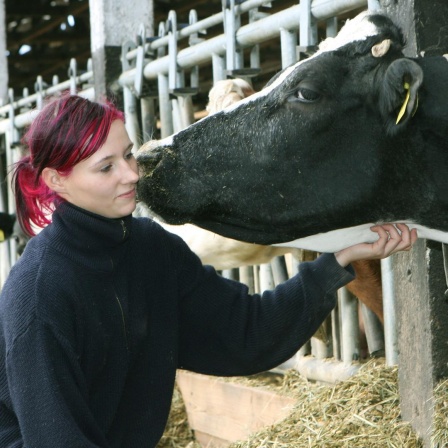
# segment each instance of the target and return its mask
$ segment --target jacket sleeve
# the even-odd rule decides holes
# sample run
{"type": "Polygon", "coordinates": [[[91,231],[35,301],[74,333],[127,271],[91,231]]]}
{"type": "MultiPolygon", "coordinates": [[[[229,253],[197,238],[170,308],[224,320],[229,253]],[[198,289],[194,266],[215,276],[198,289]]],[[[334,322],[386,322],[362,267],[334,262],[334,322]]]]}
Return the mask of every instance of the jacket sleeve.
{"type": "Polygon", "coordinates": [[[201,373],[224,376],[229,375],[247,375],[274,368],[291,357],[312,336],[334,307],[336,303],[336,291],[354,278],[352,268],[343,269],[337,262],[333,254],[324,254],[314,261],[301,264],[299,273],[274,289],[259,294],[249,295],[247,286],[240,283],[222,278],[209,266],[202,267],[194,255],[184,252],[185,256],[179,268],[179,283],[181,291],[179,353],[179,367],[201,373]]]}
{"type": "Polygon", "coordinates": [[[97,425],[88,407],[85,386],[77,357],[64,337],[39,319],[35,319],[28,327],[25,332],[16,338],[6,357],[6,372],[8,384],[11,392],[12,406],[18,419],[24,447],[50,447],[79,448],[108,447],[106,440],[97,425]]]}

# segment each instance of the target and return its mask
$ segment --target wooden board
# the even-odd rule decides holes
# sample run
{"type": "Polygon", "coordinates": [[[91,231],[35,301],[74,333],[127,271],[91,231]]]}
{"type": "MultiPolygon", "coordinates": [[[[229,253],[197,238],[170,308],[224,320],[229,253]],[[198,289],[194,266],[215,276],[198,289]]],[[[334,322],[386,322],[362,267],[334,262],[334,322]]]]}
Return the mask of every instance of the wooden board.
{"type": "Polygon", "coordinates": [[[190,426],[195,432],[196,438],[201,445],[208,448],[219,448],[227,446],[233,441],[245,439],[251,433],[281,420],[289,414],[295,402],[292,398],[279,395],[273,392],[259,389],[224,381],[218,378],[179,370],[177,377],[177,383],[181,391],[186,408],[190,426]]]}

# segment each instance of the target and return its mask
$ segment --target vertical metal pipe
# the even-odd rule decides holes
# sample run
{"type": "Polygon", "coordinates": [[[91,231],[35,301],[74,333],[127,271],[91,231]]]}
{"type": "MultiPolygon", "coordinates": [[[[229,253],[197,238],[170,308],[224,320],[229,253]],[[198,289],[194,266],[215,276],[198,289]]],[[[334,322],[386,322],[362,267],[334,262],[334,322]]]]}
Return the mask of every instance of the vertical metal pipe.
{"type": "MultiPolygon", "coordinates": [[[[9,273],[11,267],[10,262],[9,250],[9,246],[8,242],[4,242],[0,244],[0,291],[9,273]]],[[[0,211],[4,212],[8,212],[7,203],[8,194],[4,194],[2,187],[7,184],[6,175],[7,170],[5,166],[3,166],[3,160],[4,159],[0,158],[0,211]]]]}
{"type": "Polygon", "coordinates": [[[394,290],[394,279],[393,272],[392,257],[390,257],[381,260],[382,287],[383,293],[384,325],[385,346],[386,356],[386,366],[392,366],[398,364],[398,345],[396,329],[396,316],[394,290]]]}
{"type": "Polygon", "coordinates": [[[359,359],[359,332],[358,309],[358,300],[344,287],[339,290],[341,327],[342,333],[342,361],[346,363],[350,363],[354,360],[359,359]]]}
{"type": "MultiPolygon", "coordinates": [[[[169,89],[169,81],[167,75],[161,73],[157,74],[158,88],[159,108],[161,132],[161,139],[173,134],[174,130],[172,112],[169,89]]],[[[162,21],[159,26],[159,37],[164,37],[166,33],[165,25],[162,21]]],[[[165,48],[161,46],[157,51],[158,58],[165,57],[165,48]]]]}
{"type": "Polygon", "coordinates": [[[244,266],[239,268],[239,277],[241,282],[248,286],[249,290],[249,293],[252,294],[255,292],[254,278],[254,274],[253,267],[251,266],[244,266]]]}
{"type": "Polygon", "coordinates": [[[224,10],[224,28],[226,43],[226,62],[227,70],[230,71],[234,70],[236,67],[236,39],[235,6],[235,0],[230,0],[230,6],[224,10]]]}
{"type": "Polygon", "coordinates": [[[275,285],[281,284],[281,283],[285,282],[288,278],[288,274],[286,266],[286,264],[284,256],[277,256],[279,257],[274,257],[274,259],[270,262],[271,266],[272,273],[274,280],[275,285]]]}
{"type": "Polygon", "coordinates": [[[152,139],[155,133],[156,129],[156,115],[155,111],[154,98],[150,97],[145,97],[140,100],[141,107],[141,111],[142,119],[141,117],[142,127],[142,141],[145,142],[152,139]]]}
{"type": "Polygon", "coordinates": [[[171,10],[168,15],[168,35],[169,41],[168,45],[169,67],[168,80],[169,78],[169,87],[170,91],[174,91],[176,87],[179,87],[180,81],[179,83],[177,60],[177,17],[175,11],[171,10]]]}
{"type": "Polygon", "coordinates": [[[158,76],[159,107],[160,118],[161,126],[161,138],[164,138],[174,133],[174,127],[172,113],[172,108],[170,98],[168,81],[168,77],[166,75],[160,74],[158,76]]]}
{"type": "Polygon", "coordinates": [[[333,311],[332,310],[331,317],[332,338],[333,346],[333,357],[337,360],[341,360],[341,339],[340,330],[339,309],[337,305],[333,311]]]}
{"type": "Polygon", "coordinates": [[[237,281],[239,280],[239,274],[238,269],[227,269],[222,271],[222,276],[225,278],[237,281]]]}
{"type": "Polygon", "coordinates": [[[69,69],[70,89],[70,93],[74,96],[77,92],[77,83],[76,79],[77,75],[77,64],[76,59],[72,58],[70,61],[69,69]]]}
{"type": "Polygon", "coordinates": [[[131,140],[136,146],[140,146],[142,142],[141,141],[141,134],[137,112],[137,100],[128,87],[123,87],[123,97],[125,117],[125,126],[131,140]]]}
{"type": "Polygon", "coordinates": [[[337,35],[338,31],[338,22],[337,17],[333,17],[331,18],[326,20],[326,37],[334,37],[337,35]]]}
{"type": "Polygon", "coordinates": [[[385,348],[383,327],[380,321],[376,315],[363,303],[361,303],[361,311],[364,323],[366,337],[369,353],[370,355],[375,354],[383,356],[384,348],[385,348]]]}
{"type": "Polygon", "coordinates": [[[217,81],[220,81],[226,79],[226,69],[225,60],[224,56],[222,56],[216,53],[212,53],[213,80],[213,84],[216,84],[217,81]]]}
{"type": "Polygon", "coordinates": [[[297,34],[295,30],[289,30],[282,28],[280,30],[281,52],[282,64],[282,68],[285,68],[291,65],[297,61],[297,34]]]}
{"type": "Polygon", "coordinates": [[[321,325],[317,332],[311,339],[311,352],[316,358],[321,359],[328,358],[332,356],[331,336],[330,325],[330,320],[326,319],[321,325]]]}
{"type": "Polygon", "coordinates": [[[260,277],[260,292],[262,292],[266,290],[271,290],[275,287],[270,263],[265,263],[260,265],[259,275],[260,277]]]}

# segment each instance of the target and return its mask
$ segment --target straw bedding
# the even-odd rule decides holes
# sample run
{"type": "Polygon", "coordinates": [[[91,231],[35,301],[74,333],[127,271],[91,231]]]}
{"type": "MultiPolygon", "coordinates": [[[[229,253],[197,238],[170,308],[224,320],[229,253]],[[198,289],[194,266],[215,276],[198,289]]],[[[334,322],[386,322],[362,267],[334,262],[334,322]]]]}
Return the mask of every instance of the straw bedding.
{"type": "Polygon", "coordinates": [[[431,446],[434,448],[448,448],[448,378],[438,384],[434,391],[434,410],[433,427],[431,439],[431,446]]]}
{"type": "MultiPolygon", "coordinates": [[[[276,392],[297,398],[297,403],[289,416],[280,422],[253,434],[245,440],[232,443],[229,448],[288,448],[292,447],[305,448],[347,447],[378,448],[419,448],[424,446],[413,431],[410,424],[401,420],[399,405],[397,378],[398,367],[385,367],[384,360],[369,360],[362,366],[357,374],[349,379],[334,386],[313,384],[302,377],[294,370],[288,370],[285,375],[266,374],[250,377],[229,379],[249,386],[267,388],[276,392]]],[[[189,428],[185,410],[180,393],[176,390],[171,413],[167,428],[158,448],[200,448],[189,428]]],[[[438,385],[434,395],[434,428],[432,428],[432,444],[434,448],[448,448],[448,379],[438,385]]]]}

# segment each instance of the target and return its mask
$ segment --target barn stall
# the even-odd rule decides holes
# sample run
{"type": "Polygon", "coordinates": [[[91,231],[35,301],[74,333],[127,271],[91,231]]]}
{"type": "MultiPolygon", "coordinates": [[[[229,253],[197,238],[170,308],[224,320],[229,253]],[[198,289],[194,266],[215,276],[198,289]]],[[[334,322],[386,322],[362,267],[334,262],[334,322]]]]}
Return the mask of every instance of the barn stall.
{"type": "MultiPolygon", "coordinates": [[[[373,9],[382,6],[393,8],[385,2],[381,5],[375,1],[307,1],[285,6],[284,2],[274,2],[270,5],[261,0],[250,0],[243,2],[227,2],[220,12],[199,20],[197,11],[191,10],[188,15],[188,25],[171,10],[152,35],[144,26],[137,26],[132,38],[122,39],[121,64],[116,95],[122,98],[129,135],[138,144],[152,136],[164,137],[182,129],[205,114],[203,96],[216,82],[229,78],[243,78],[258,89],[276,71],[312,54],[317,44],[322,38],[335,35],[342,22],[366,7],[373,9]],[[272,51],[277,51],[276,58],[272,58],[272,51]],[[202,93],[202,101],[195,101],[202,93]],[[271,57],[263,57],[266,51],[271,57]]],[[[368,353],[384,353],[386,367],[400,366],[402,388],[400,401],[405,419],[410,420],[427,444],[434,432],[432,423],[446,413],[446,407],[435,413],[434,392],[437,382],[447,374],[439,365],[443,365],[444,354],[434,361],[433,345],[446,343],[446,332],[431,328],[429,345],[427,335],[422,342],[426,350],[414,354],[408,333],[407,339],[399,337],[408,332],[404,319],[407,297],[411,295],[418,304],[446,290],[443,278],[434,266],[442,266],[440,248],[420,242],[411,256],[397,256],[382,262],[384,328],[365,306],[359,311],[357,300],[344,288],[339,293],[339,305],[321,331],[289,361],[273,373],[285,375],[291,368],[309,381],[328,384],[346,384],[360,373],[362,351],[359,332],[359,312],[363,315],[368,353]],[[409,271],[428,280],[426,285],[409,286],[409,271]],[[409,374],[415,364],[425,366],[418,369],[415,382],[411,381],[409,374]],[[431,261],[423,267],[418,257],[431,261]],[[425,386],[416,390],[420,382],[425,386]]],[[[9,103],[0,108],[0,129],[3,150],[0,183],[3,187],[0,210],[12,213],[14,209],[12,194],[6,188],[6,167],[18,159],[20,135],[45,97],[67,89],[92,98],[98,95],[101,84],[94,76],[94,68],[100,63],[93,53],[93,64],[90,60],[86,69],[78,67],[74,58],[69,63],[69,79],[63,82],[53,78],[51,86],[46,85],[41,77],[37,78],[35,94],[24,93],[17,99],[11,90],[9,103]]],[[[246,282],[254,292],[267,289],[289,277],[297,270],[297,263],[289,257],[282,257],[262,265],[223,271],[223,275],[246,282]]],[[[229,386],[217,384],[216,379],[196,378],[180,372],[180,377],[184,377],[183,396],[195,395],[192,391],[204,389],[209,382],[213,390],[237,388],[237,408],[244,393],[240,385],[229,386]]],[[[18,256],[17,240],[11,239],[0,246],[0,285],[18,256]]],[[[281,409],[286,409],[280,394],[271,392],[270,400],[279,400],[278,410],[262,422],[266,425],[282,416],[281,409]]],[[[429,308],[418,306],[428,321],[432,321],[431,315],[440,313],[427,300],[429,308]]],[[[202,428],[196,431],[204,434],[204,444],[223,437],[214,436],[202,428]]],[[[251,387],[248,398],[266,394],[251,387]]],[[[421,320],[417,326],[417,333],[426,331],[421,320]]],[[[92,10],[91,14],[102,15],[102,11],[92,10]]],[[[226,398],[232,393],[222,392],[226,398]]],[[[263,446],[255,442],[252,446],[263,446]]]]}

